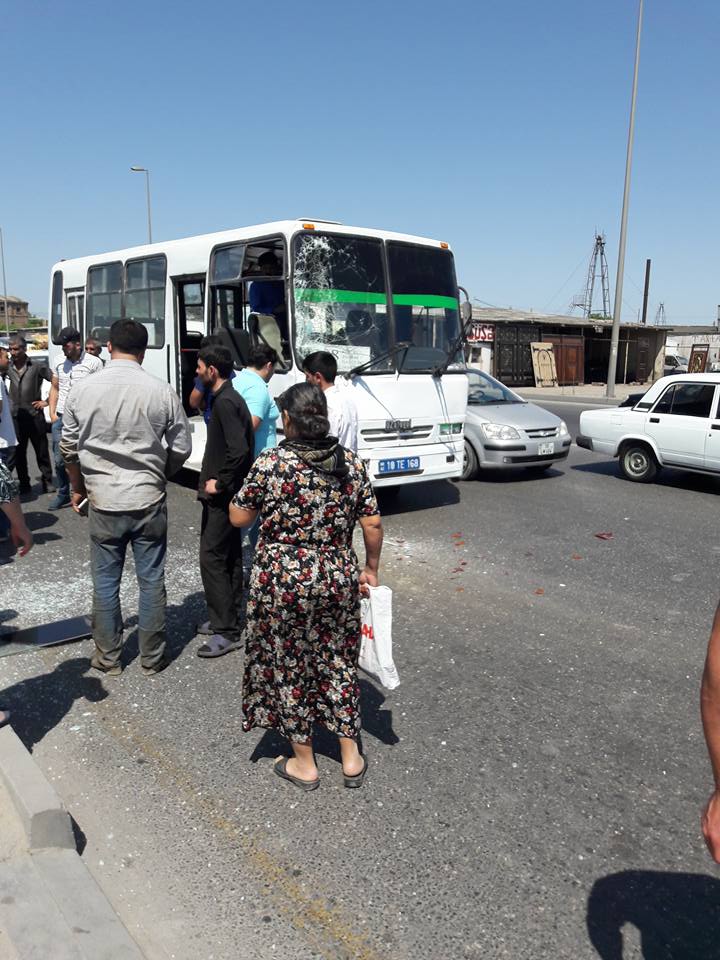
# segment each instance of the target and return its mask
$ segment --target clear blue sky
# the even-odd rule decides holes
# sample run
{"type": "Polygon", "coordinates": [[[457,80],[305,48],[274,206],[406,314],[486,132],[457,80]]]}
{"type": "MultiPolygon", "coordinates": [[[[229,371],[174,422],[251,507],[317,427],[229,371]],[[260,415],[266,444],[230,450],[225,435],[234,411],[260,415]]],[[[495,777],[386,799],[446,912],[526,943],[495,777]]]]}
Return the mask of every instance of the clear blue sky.
{"type": "MultiPolygon", "coordinates": [[[[48,268],[56,260],[142,243],[146,235],[144,177],[128,172],[133,163],[151,168],[154,238],[174,238],[275,219],[314,216],[448,239],[455,251],[460,282],[487,304],[563,312],[582,286],[595,229],[605,230],[614,288],[637,7],[634,0],[546,0],[380,0],[240,2],[42,2],[10,0],[3,6],[2,117],[4,140],[0,154],[0,224],[4,230],[9,293],[29,299],[32,310],[47,315],[48,268]]],[[[637,318],[646,257],[653,258],[650,316],[664,300],[669,322],[713,321],[720,298],[718,262],[720,134],[719,44],[720,6],[716,0],[646,0],[641,62],[623,319],[637,318]]]]}

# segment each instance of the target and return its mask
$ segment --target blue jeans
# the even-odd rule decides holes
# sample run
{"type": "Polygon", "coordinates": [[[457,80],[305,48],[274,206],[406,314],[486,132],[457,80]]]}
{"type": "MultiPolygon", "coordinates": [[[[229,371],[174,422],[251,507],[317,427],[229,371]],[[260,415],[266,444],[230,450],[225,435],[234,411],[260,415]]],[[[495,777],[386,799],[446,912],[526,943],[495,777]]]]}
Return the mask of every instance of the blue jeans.
{"type": "Polygon", "coordinates": [[[57,498],[66,500],[70,500],[70,486],[68,477],[60,450],[60,444],[62,432],[62,417],[60,414],[57,420],[53,422],[51,427],[52,445],[52,450],[56,476],[57,498]]]}
{"type": "Polygon", "coordinates": [[[166,640],[165,631],[166,597],[164,575],[167,541],[167,512],[164,500],[146,510],[120,513],[90,510],[89,519],[93,589],[93,636],[96,648],[96,659],[102,667],[111,667],[119,661],[123,639],[123,621],[120,602],[120,586],[127,546],[132,547],[139,589],[138,634],[141,662],[144,667],[153,667],[164,658],[166,640]]]}

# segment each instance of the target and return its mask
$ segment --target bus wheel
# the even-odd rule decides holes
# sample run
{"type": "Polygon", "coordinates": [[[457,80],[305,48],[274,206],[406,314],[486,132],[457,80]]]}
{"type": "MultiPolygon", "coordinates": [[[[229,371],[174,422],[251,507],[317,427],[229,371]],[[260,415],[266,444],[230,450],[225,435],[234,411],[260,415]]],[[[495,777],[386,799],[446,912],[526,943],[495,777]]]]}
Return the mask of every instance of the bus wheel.
{"type": "Polygon", "coordinates": [[[477,456],[472,446],[466,438],[464,444],[463,468],[460,479],[464,481],[473,479],[477,476],[479,467],[477,456]]]}

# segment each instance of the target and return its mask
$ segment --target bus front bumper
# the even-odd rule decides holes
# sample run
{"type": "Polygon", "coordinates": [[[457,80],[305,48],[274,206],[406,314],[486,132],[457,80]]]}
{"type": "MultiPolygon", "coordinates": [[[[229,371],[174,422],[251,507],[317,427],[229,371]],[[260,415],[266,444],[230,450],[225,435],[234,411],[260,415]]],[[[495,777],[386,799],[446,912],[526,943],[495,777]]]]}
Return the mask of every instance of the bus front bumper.
{"type": "Polygon", "coordinates": [[[371,456],[367,450],[359,449],[358,455],[366,465],[373,486],[379,488],[443,479],[456,479],[461,476],[463,465],[463,437],[461,436],[447,442],[403,447],[389,447],[380,451],[375,448],[371,456]]]}

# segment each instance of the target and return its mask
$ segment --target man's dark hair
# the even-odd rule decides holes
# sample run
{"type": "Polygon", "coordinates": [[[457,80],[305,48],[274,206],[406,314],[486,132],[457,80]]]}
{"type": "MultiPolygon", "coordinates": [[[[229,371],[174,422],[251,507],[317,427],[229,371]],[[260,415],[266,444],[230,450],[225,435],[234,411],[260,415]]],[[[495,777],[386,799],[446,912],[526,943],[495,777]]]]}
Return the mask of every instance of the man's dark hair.
{"type": "Polygon", "coordinates": [[[16,333],[11,335],[9,339],[9,345],[16,345],[21,346],[24,350],[27,345],[25,338],[21,335],[16,333]]]}
{"type": "Polygon", "coordinates": [[[281,262],[273,250],[268,250],[259,255],[257,262],[258,266],[265,268],[270,267],[279,272],[281,269],[281,262]]]}
{"type": "Polygon", "coordinates": [[[278,407],[286,412],[298,435],[298,439],[310,441],[322,439],[327,436],[330,428],[327,412],[327,402],[323,391],[315,384],[305,382],[296,384],[290,387],[277,398],[278,407]]]}
{"type": "Polygon", "coordinates": [[[146,350],[148,342],[148,330],[144,325],[134,320],[117,320],[111,326],[108,339],[114,350],[134,356],[138,356],[146,350]]]}
{"type": "Polygon", "coordinates": [[[302,365],[303,370],[312,374],[320,374],[326,382],[333,384],[337,375],[337,360],[331,353],[324,351],[317,351],[304,358],[302,365]]]}
{"type": "Polygon", "coordinates": [[[210,334],[201,338],[200,349],[202,349],[212,345],[220,345],[224,342],[221,336],[217,334],[210,334]]]}
{"type": "Polygon", "coordinates": [[[274,365],[278,362],[279,358],[276,350],[268,345],[264,344],[259,344],[250,349],[248,356],[248,366],[259,369],[270,363],[274,365]]]}
{"type": "Polygon", "coordinates": [[[95,344],[102,347],[103,345],[102,341],[98,338],[94,336],[88,336],[86,339],[86,344],[90,343],[95,344]]]}
{"type": "Polygon", "coordinates": [[[198,355],[198,359],[202,361],[206,367],[214,366],[222,379],[228,379],[233,370],[233,361],[231,353],[227,348],[217,344],[212,344],[201,349],[198,355]]]}

